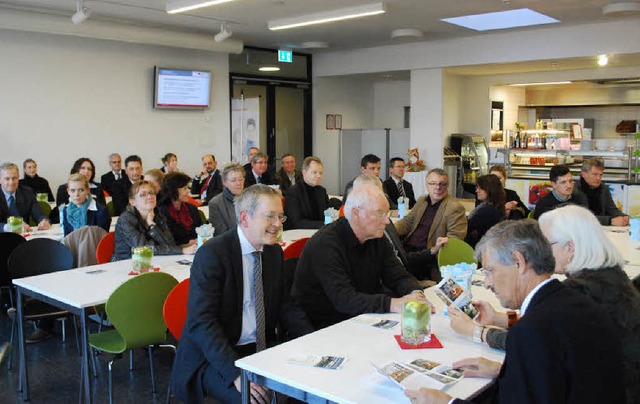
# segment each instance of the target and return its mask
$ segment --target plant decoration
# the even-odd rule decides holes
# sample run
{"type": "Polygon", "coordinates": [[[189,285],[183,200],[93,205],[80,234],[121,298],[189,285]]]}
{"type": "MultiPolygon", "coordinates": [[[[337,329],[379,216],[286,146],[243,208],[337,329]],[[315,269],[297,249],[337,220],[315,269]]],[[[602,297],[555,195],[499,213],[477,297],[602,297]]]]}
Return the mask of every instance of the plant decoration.
{"type": "Polygon", "coordinates": [[[419,156],[419,151],[417,147],[413,149],[408,149],[407,155],[408,157],[408,161],[407,170],[410,172],[418,172],[426,170],[426,167],[423,160],[419,156]]]}
{"type": "Polygon", "coordinates": [[[632,171],[635,175],[636,183],[638,179],[638,175],[640,174],[640,146],[639,148],[640,140],[640,133],[635,133],[634,137],[635,137],[636,144],[634,149],[632,153],[633,158],[634,156],[635,163],[633,168],[632,171]]]}

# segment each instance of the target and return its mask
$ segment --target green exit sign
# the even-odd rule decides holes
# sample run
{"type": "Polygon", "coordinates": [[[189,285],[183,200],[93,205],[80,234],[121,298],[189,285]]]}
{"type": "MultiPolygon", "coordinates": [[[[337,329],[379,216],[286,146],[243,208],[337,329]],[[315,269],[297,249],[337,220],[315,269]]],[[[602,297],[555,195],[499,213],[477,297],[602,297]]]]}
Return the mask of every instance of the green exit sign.
{"type": "Polygon", "coordinates": [[[291,63],[292,63],[292,51],[286,50],[278,50],[278,62],[291,63]]]}

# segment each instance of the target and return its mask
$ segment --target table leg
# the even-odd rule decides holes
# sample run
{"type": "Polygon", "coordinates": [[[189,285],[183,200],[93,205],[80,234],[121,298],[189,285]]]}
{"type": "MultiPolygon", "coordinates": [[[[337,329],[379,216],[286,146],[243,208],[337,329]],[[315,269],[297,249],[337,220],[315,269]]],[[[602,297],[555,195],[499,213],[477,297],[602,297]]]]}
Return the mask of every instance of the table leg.
{"type": "Polygon", "coordinates": [[[82,334],[82,372],[83,382],[81,385],[84,389],[84,403],[91,403],[91,388],[89,380],[89,368],[88,337],[88,333],[86,317],[86,313],[84,307],[80,311],[80,327],[82,334]]]}
{"type": "Polygon", "coordinates": [[[29,400],[28,375],[25,346],[24,334],[22,297],[21,288],[17,287],[17,314],[18,330],[19,352],[20,384],[22,391],[22,396],[25,401],[29,400]]]}
{"type": "Polygon", "coordinates": [[[242,368],[241,373],[241,387],[242,403],[245,404],[249,404],[250,393],[249,390],[250,389],[249,385],[248,372],[242,368]]]}

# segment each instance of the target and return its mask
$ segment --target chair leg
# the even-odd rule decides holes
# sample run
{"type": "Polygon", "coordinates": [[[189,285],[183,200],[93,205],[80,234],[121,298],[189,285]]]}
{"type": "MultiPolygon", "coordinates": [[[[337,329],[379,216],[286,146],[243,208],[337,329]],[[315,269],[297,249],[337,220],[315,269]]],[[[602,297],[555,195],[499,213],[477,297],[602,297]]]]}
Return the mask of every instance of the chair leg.
{"type": "Polygon", "coordinates": [[[65,343],[66,341],[66,318],[62,318],[61,320],[62,336],[62,341],[60,342],[65,343]]]}
{"type": "Polygon", "coordinates": [[[130,361],[128,362],[130,362],[129,369],[131,372],[133,369],[133,352],[131,349],[129,352],[129,357],[130,361]]]}
{"type": "Polygon", "coordinates": [[[115,359],[113,359],[109,362],[108,366],[109,376],[109,403],[112,404],[113,404],[113,394],[112,375],[112,367],[115,359]]]}
{"type": "Polygon", "coordinates": [[[95,349],[91,347],[89,347],[92,364],[93,371],[94,375],[94,379],[98,377],[97,373],[96,358],[96,356],[95,349]]]}
{"type": "Polygon", "coordinates": [[[13,356],[12,353],[14,349],[14,344],[13,346],[14,340],[14,336],[16,332],[16,318],[14,317],[12,321],[11,330],[10,341],[10,345],[11,349],[9,351],[7,361],[7,369],[11,371],[12,360],[13,356]]]}
{"type": "Polygon", "coordinates": [[[76,343],[77,351],[80,356],[81,353],[79,339],[78,333],[77,318],[75,315],[71,315],[72,320],[73,322],[75,338],[76,343]]]}
{"type": "Polygon", "coordinates": [[[152,388],[152,393],[154,394],[156,393],[155,386],[154,374],[153,357],[153,346],[149,345],[151,346],[148,346],[149,359],[150,369],[152,388]]]}

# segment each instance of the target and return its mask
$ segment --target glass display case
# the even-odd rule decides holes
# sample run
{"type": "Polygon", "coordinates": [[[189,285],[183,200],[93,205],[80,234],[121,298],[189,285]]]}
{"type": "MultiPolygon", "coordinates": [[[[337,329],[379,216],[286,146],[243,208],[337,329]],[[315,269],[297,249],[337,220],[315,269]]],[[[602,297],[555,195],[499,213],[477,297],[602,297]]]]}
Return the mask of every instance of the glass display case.
{"type": "Polygon", "coordinates": [[[471,183],[475,184],[475,180],[478,176],[488,174],[488,151],[485,137],[468,134],[452,134],[450,140],[451,149],[456,153],[460,155],[463,166],[463,177],[465,183],[471,183]]]}

